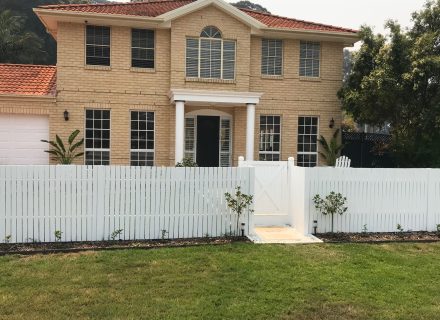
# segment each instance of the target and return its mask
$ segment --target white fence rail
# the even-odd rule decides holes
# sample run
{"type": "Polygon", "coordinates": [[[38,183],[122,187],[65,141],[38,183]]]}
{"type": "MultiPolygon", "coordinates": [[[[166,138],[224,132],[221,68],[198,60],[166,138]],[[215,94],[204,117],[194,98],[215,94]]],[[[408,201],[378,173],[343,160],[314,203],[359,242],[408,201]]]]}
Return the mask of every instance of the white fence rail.
{"type": "Polygon", "coordinates": [[[311,234],[313,220],[318,220],[318,232],[331,232],[331,217],[316,212],[312,199],[317,193],[324,197],[332,191],[339,192],[347,198],[348,212],[341,216],[335,216],[334,225],[334,232],[396,232],[399,223],[404,230],[423,231],[434,231],[440,223],[440,169],[381,169],[301,168],[295,167],[295,171],[304,173],[304,181],[300,182],[305,189],[304,210],[306,217],[306,229],[311,234]]]}
{"type": "MultiPolygon", "coordinates": [[[[32,242],[54,242],[56,230],[61,232],[61,241],[88,241],[107,240],[114,231],[121,230],[116,239],[131,240],[137,239],[184,238],[211,236],[219,236],[235,231],[236,216],[227,208],[224,192],[233,192],[236,186],[241,186],[243,193],[253,194],[253,168],[162,168],[109,166],[111,167],[65,166],[0,166],[0,241],[9,238],[11,243],[32,242]]],[[[251,216],[247,215],[242,219],[246,224],[246,235],[253,225],[251,216]]]]}

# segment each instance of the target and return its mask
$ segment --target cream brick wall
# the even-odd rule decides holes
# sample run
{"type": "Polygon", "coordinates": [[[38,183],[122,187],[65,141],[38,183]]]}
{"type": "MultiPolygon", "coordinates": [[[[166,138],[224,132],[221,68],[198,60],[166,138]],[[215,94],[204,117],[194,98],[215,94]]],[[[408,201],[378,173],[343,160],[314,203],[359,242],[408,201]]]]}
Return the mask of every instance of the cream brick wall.
{"type": "MultiPolygon", "coordinates": [[[[248,27],[214,7],[208,7],[173,21],[170,30],[156,30],[156,69],[151,72],[141,72],[130,68],[131,58],[130,50],[131,32],[129,27],[111,27],[111,68],[93,67],[85,67],[84,41],[85,25],[64,23],[58,25],[58,72],[57,87],[58,93],[56,105],[50,107],[50,133],[65,136],[77,128],[84,132],[84,110],[88,108],[111,109],[111,164],[129,164],[129,122],[130,110],[150,110],[155,112],[156,122],[155,165],[172,165],[174,161],[174,127],[175,123],[174,106],[170,105],[168,95],[170,88],[180,88],[210,90],[263,92],[264,96],[257,108],[257,114],[255,136],[255,158],[258,157],[259,114],[277,114],[282,116],[282,159],[296,155],[297,127],[298,115],[316,115],[320,117],[320,133],[327,137],[333,132],[328,127],[329,119],[334,118],[338,127],[341,120],[340,105],[335,95],[342,82],[343,44],[326,42],[322,43],[322,55],[321,78],[313,81],[302,79],[298,76],[299,62],[299,40],[285,40],[284,53],[284,74],[280,79],[266,79],[261,76],[261,38],[252,36],[248,27]],[[222,81],[200,82],[189,81],[185,76],[185,45],[186,37],[198,36],[203,28],[209,25],[213,25],[219,28],[226,39],[233,39],[237,41],[236,80],[231,83],[222,83],[222,81]],[[66,122],[63,118],[64,109],[70,112],[70,120],[66,122]]],[[[227,112],[233,114],[233,157],[235,165],[239,155],[245,155],[246,106],[227,107],[227,112]]],[[[194,107],[187,107],[186,112],[193,111],[194,107]]]]}
{"type": "Polygon", "coordinates": [[[0,114],[4,113],[11,114],[21,114],[44,115],[49,115],[51,109],[55,104],[55,98],[51,99],[43,98],[35,98],[30,96],[16,97],[0,96],[0,114]]]}

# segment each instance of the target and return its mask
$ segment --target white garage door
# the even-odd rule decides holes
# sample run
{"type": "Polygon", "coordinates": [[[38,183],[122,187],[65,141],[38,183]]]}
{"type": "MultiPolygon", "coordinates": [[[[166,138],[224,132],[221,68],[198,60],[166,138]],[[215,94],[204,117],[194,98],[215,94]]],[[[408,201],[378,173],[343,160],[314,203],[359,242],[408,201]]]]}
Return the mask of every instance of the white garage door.
{"type": "Polygon", "coordinates": [[[49,134],[49,123],[48,116],[4,114],[0,114],[0,165],[5,164],[13,165],[22,164],[35,165],[44,164],[48,164],[49,160],[49,155],[43,151],[47,149],[47,145],[39,140],[44,139],[48,140],[49,134]]]}

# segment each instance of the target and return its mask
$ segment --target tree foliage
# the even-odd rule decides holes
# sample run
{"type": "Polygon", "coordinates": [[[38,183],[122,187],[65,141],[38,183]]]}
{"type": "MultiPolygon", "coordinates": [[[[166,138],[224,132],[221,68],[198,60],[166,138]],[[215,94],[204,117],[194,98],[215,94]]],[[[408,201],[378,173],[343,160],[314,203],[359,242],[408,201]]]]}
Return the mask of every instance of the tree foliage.
{"type": "Polygon", "coordinates": [[[266,13],[270,13],[266,8],[258,4],[254,3],[250,1],[237,1],[239,2],[231,3],[234,6],[238,8],[242,8],[252,10],[261,12],[266,13]]]}
{"type": "MultiPolygon", "coordinates": [[[[46,30],[44,26],[33,11],[33,8],[44,5],[57,4],[90,3],[104,3],[109,1],[103,0],[0,0],[0,14],[3,15],[6,11],[10,11],[15,20],[14,26],[19,24],[19,28],[14,30],[15,33],[8,34],[13,28],[8,24],[0,26],[0,46],[4,43],[9,43],[12,35],[18,39],[22,39],[21,44],[22,48],[19,54],[15,54],[16,48],[7,47],[6,51],[0,55],[0,63],[8,62],[13,63],[55,64],[56,64],[56,42],[46,30]]],[[[14,39],[14,43],[20,43],[14,39]]]]}
{"type": "Polygon", "coordinates": [[[362,26],[360,33],[363,43],[361,48],[354,56],[354,62],[348,78],[338,95],[342,102],[345,110],[354,117],[355,121],[377,126],[390,125],[393,138],[391,148],[397,164],[402,167],[440,167],[440,0],[426,2],[424,9],[413,14],[413,27],[407,31],[403,31],[397,22],[389,20],[386,24],[390,36],[375,35],[370,27],[362,26]]]}
{"type": "Polygon", "coordinates": [[[35,33],[24,30],[24,27],[26,19],[20,16],[14,14],[9,9],[4,11],[0,12],[0,62],[9,63],[17,62],[24,63],[34,63],[39,55],[44,55],[45,52],[42,49],[43,42],[35,33]]]}

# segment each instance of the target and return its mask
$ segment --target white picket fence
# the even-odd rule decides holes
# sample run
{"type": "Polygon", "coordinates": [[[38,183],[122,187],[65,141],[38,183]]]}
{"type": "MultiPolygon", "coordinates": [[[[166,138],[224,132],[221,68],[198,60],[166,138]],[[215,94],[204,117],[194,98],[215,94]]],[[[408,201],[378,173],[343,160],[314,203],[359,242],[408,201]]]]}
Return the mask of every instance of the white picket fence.
{"type": "MultiPolygon", "coordinates": [[[[108,240],[113,232],[121,230],[115,239],[134,240],[172,238],[214,237],[236,232],[236,216],[227,207],[224,196],[225,192],[233,192],[237,186],[241,186],[243,193],[253,194],[253,168],[175,168],[106,166],[0,166],[0,241],[7,239],[12,243],[33,242],[52,242],[56,240],[55,233],[61,231],[61,241],[93,241],[108,240]]],[[[252,215],[246,214],[241,221],[245,223],[245,231],[247,235],[253,226],[252,215]]]]}
{"type": "Polygon", "coordinates": [[[310,234],[313,230],[313,220],[318,220],[318,232],[331,232],[331,216],[324,216],[315,210],[312,198],[318,193],[323,198],[332,191],[339,192],[347,198],[347,213],[341,216],[335,216],[334,225],[334,232],[397,232],[397,223],[405,230],[422,231],[435,231],[440,223],[440,169],[364,169],[342,168],[301,168],[295,167],[296,174],[294,178],[297,192],[304,193],[303,198],[296,201],[300,207],[303,200],[303,211],[305,215],[305,230],[310,234]],[[304,190],[300,191],[303,185],[304,190]]]}

